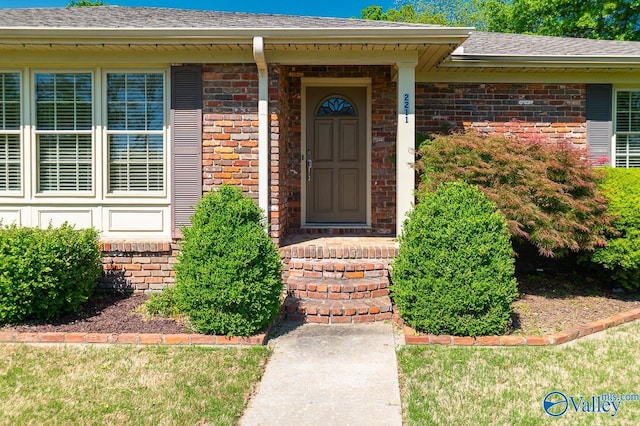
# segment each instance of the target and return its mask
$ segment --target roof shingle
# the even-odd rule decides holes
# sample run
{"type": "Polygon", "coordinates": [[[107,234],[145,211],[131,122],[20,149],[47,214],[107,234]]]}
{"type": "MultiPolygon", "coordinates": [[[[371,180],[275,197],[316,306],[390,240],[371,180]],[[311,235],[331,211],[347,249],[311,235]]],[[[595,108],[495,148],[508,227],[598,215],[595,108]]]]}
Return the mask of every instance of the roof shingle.
{"type": "Polygon", "coordinates": [[[633,56],[640,56],[640,42],[600,40],[560,37],[482,32],[472,32],[470,36],[461,46],[461,50],[454,53],[455,55],[468,56],[480,55],[485,56],[556,56],[563,57],[598,56],[608,57],[633,56]]]}
{"type": "Polygon", "coordinates": [[[99,7],[36,8],[16,9],[0,9],[0,28],[45,28],[140,29],[144,28],[159,29],[168,28],[175,29],[188,28],[192,29],[229,28],[237,29],[260,28],[276,29],[353,28],[446,28],[442,26],[339,18],[330,18],[267,14],[257,14],[143,7],[97,6],[99,7]]]}

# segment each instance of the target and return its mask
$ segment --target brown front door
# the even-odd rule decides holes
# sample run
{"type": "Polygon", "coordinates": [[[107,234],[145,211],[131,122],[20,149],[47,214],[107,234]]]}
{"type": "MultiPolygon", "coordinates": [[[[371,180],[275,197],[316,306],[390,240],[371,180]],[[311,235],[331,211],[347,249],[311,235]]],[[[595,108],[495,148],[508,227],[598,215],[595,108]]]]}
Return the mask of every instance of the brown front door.
{"type": "Polygon", "coordinates": [[[351,224],[366,223],[366,144],[367,140],[366,133],[366,87],[331,88],[327,87],[307,87],[307,119],[305,157],[305,164],[307,173],[306,190],[306,215],[307,223],[337,223],[351,224]]]}

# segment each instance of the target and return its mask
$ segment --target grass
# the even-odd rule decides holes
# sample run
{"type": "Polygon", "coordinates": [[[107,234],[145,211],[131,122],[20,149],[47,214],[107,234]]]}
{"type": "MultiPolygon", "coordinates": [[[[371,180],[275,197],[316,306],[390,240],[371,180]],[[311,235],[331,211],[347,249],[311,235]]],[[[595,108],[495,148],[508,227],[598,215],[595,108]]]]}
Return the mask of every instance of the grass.
{"type": "Polygon", "coordinates": [[[236,424],[247,403],[254,386],[261,378],[269,353],[266,347],[236,348],[170,347],[96,346],[31,346],[15,344],[3,344],[0,348],[0,425],[93,425],[126,424],[145,425],[206,424],[227,425],[236,424]]]}
{"type": "Polygon", "coordinates": [[[514,424],[523,425],[613,424],[620,425],[640,425],[640,401],[623,402],[616,415],[576,412],[571,408],[561,417],[551,417],[543,411],[542,400],[550,391],[560,391],[569,396],[589,396],[608,393],[623,394],[640,394],[640,357],[640,321],[607,331],[605,339],[589,339],[558,347],[520,347],[502,348],[407,346],[398,351],[405,425],[449,424],[464,425],[514,424]]]}

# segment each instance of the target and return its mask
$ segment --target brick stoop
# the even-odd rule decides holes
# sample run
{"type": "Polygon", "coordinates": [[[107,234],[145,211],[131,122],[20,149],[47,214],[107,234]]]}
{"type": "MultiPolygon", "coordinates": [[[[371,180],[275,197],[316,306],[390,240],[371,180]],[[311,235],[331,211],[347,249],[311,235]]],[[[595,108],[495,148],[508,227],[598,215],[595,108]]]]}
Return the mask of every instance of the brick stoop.
{"type": "Polygon", "coordinates": [[[284,305],[285,318],[292,320],[324,324],[341,323],[371,322],[391,319],[393,309],[389,294],[389,264],[398,252],[391,238],[379,238],[343,237],[341,238],[319,238],[292,244],[281,249],[281,253],[285,267],[284,279],[286,286],[286,299],[284,305]]]}

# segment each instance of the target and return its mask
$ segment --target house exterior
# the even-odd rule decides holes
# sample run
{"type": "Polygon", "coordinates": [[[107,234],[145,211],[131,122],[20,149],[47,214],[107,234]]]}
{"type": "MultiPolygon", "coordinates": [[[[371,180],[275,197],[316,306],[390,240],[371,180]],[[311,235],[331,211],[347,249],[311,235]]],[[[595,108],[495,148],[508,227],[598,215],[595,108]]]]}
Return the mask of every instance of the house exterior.
{"type": "Polygon", "coordinates": [[[101,7],[38,9],[0,9],[0,220],[25,226],[45,226],[67,221],[81,227],[95,226],[102,233],[109,277],[142,292],[171,285],[180,226],[186,225],[199,197],[222,184],[238,185],[267,212],[270,236],[281,246],[290,235],[326,233],[393,237],[400,232],[403,219],[412,206],[415,175],[412,167],[416,134],[451,128],[473,128],[483,132],[530,138],[567,139],[588,149],[594,160],[622,167],[640,166],[640,43],[481,33],[468,28],[342,19],[105,6],[101,7]]]}

